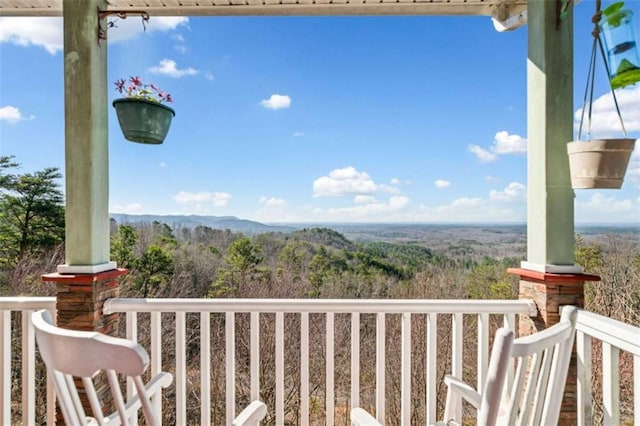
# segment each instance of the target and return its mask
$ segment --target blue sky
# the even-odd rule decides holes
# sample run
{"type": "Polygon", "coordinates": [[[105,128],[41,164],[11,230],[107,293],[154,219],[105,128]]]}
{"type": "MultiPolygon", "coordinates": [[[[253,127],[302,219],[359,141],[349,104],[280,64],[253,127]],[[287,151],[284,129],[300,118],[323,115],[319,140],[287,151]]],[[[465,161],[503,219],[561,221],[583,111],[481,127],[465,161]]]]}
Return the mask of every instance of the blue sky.
{"type": "MultiPolygon", "coordinates": [[[[109,32],[108,61],[109,82],[137,75],[171,93],[176,116],[164,145],[155,146],[132,143],[122,137],[113,108],[109,114],[110,212],[117,213],[228,215],[265,222],[413,222],[420,223],[473,222],[526,222],[526,26],[511,32],[497,33],[489,17],[214,17],[166,18],[152,16],[145,32],[138,17],[119,20],[109,32]]],[[[57,165],[64,173],[64,131],[62,21],[58,18],[0,18],[0,155],[15,155],[23,173],[57,165]]],[[[638,223],[640,218],[640,156],[636,148],[622,190],[576,190],[576,222],[580,223],[638,223]]],[[[575,111],[581,107],[591,42],[593,1],[583,1],[575,8],[575,111]]],[[[617,91],[630,137],[640,137],[640,85],[617,91]]],[[[600,61],[596,89],[596,115],[611,117],[613,109],[600,61]]],[[[609,118],[593,134],[621,136],[609,118]]],[[[627,3],[640,15],[640,1],[627,3]]],[[[110,100],[119,97],[113,86],[109,87],[110,100]]]]}

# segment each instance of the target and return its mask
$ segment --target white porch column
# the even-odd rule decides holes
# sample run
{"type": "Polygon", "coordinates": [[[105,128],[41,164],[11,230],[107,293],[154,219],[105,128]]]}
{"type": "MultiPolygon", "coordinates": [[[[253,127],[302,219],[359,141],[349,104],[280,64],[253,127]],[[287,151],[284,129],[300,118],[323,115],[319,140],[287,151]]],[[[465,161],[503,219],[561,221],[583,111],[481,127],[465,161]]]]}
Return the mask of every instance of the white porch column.
{"type": "Polygon", "coordinates": [[[59,273],[96,273],[115,268],[115,263],[109,261],[109,226],[108,203],[109,194],[108,151],[107,41],[98,42],[98,9],[106,9],[107,5],[104,0],[63,0],[64,38],[65,133],[66,218],[66,265],[59,265],[59,273]]]}
{"type": "Polygon", "coordinates": [[[566,143],[573,139],[573,12],[556,28],[556,1],[528,0],[528,62],[527,66],[528,80],[527,94],[528,102],[528,184],[527,207],[527,261],[522,264],[523,268],[541,272],[580,273],[582,268],[574,265],[574,195],[570,180],[566,143]]]}

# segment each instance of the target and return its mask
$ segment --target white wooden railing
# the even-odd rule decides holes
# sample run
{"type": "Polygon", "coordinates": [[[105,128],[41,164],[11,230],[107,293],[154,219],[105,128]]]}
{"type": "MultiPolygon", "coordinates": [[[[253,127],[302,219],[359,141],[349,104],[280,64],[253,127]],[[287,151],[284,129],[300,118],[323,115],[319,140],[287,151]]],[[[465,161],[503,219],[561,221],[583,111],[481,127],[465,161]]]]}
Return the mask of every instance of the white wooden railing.
{"type": "MultiPolygon", "coordinates": [[[[349,406],[359,406],[362,396],[360,372],[367,366],[360,365],[361,328],[373,314],[375,326],[375,406],[370,408],[384,416],[386,375],[385,360],[396,348],[389,345],[390,317],[399,317],[399,344],[401,385],[400,422],[409,425],[408,413],[411,402],[411,335],[408,331],[416,317],[425,322],[424,353],[432,354],[439,343],[437,319],[451,320],[451,370],[455,375],[474,368],[463,363],[463,348],[469,336],[464,336],[463,322],[470,318],[477,320],[476,343],[478,364],[475,368],[479,384],[485,380],[490,341],[489,314],[499,314],[507,326],[513,328],[516,314],[535,315],[533,304],[528,301],[410,300],[376,300],[170,299],[111,299],[105,303],[105,313],[126,312],[127,336],[135,340],[146,332],[137,325],[150,323],[150,350],[153,372],[169,369],[175,373],[176,424],[185,424],[187,394],[194,391],[187,388],[187,314],[199,317],[200,385],[200,422],[211,425],[211,389],[206,385],[215,366],[211,364],[211,320],[217,315],[224,321],[225,419],[233,418],[236,410],[237,375],[236,356],[236,319],[247,314],[250,322],[249,363],[250,399],[260,398],[261,373],[271,368],[276,378],[275,406],[272,410],[277,425],[284,422],[285,336],[296,333],[300,343],[299,360],[300,377],[299,390],[300,424],[308,424],[310,411],[310,358],[318,351],[326,358],[324,372],[326,412],[336,410],[334,388],[336,382],[334,356],[340,348],[335,343],[337,322],[345,315],[349,317],[350,339],[348,343],[350,355],[349,406]],[[259,366],[260,332],[265,323],[265,314],[275,325],[274,366],[259,366]],[[310,344],[317,339],[310,324],[310,317],[323,315],[321,348],[310,344]],[[170,323],[175,329],[175,342],[166,340],[162,323],[170,323]],[[163,349],[174,345],[176,356],[161,363],[163,349]],[[288,327],[285,315],[297,317],[296,328],[288,327]]],[[[625,421],[640,425],[640,328],[585,311],[579,311],[577,321],[578,425],[593,425],[592,360],[601,367],[603,424],[619,424],[625,421]],[[627,353],[632,360],[634,419],[620,419],[620,353],[627,353]],[[601,342],[595,353],[593,342],[601,342]]],[[[34,425],[44,421],[36,418],[35,401],[47,400],[46,423],[55,424],[53,386],[49,380],[44,394],[36,390],[36,364],[34,333],[29,318],[31,312],[44,308],[55,312],[55,297],[10,297],[0,299],[0,424],[16,423],[34,425]],[[19,389],[12,389],[12,370],[20,369],[19,389]],[[20,345],[19,353],[12,352],[12,343],[20,345]],[[17,401],[12,396],[21,395],[17,401]]],[[[425,376],[426,382],[425,421],[435,421],[437,359],[427,355],[425,376]]],[[[326,425],[334,424],[333,416],[327,416],[326,425]]]]}
{"type": "Polygon", "coordinates": [[[602,405],[603,413],[602,424],[607,425],[632,424],[640,424],[640,329],[618,321],[586,311],[579,311],[577,319],[577,333],[576,337],[577,351],[577,391],[578,425],[593,425],[592,375],[592,364],[593,340],[601,341],[601,363],[602,405]],[[620,419],[620,408],[620,358],[621,352],[628,352],[633,358],[633,390],[634,404],[633,411],[634,419],[620,419]]]}
{"type": "Polygon", "coordinates": [[[20,413],[13,414],[20,417],[19,425],[34,425],[43,422],[36,419],[36,399],[41,400],[46,399],[46,418],[47,424],[55,424],[55,404],[53,384],[47,377],[46,395],[36,395],[36,347],[34,330],[30,320],[30,314],[36,310],[47,309],[55,313],[56,297],[0,297],[0,424],[5,425],[16,424],[16,419],[12,419],[12,409],[15,402],[12,397],[12,370],[14,366],[12,360],[16,359],[16,355],[13,351],[12,340],[16,338],[20,340],[21,350],[19,361],[21,368],[21,381],[20,388],[13,393],[21,395],[20,413]],[[19,316],[20,326],[20,336],[17,328],[12,327],[12,312],[19,316]]]}
{"type": "MultiPolygon", "coordinates": [[[[271,408],[277,425],[285,424],[285,368],[285,333],[293,333],[299,336],[299,357],[295,361],[300,371],[299,396],[299,420],[301,424],[310,424],[310,354],[323,353],[325,362],[324,387],[324,413],[334,413],[337,408],[335,389],[336,318],[351,317],[345,322],[350,322],[350,358],[350,400],[347,408],[360,406],[360,380],[361,318],[373,314],[375,325],[375,409],[379,419],[384,421],[385,403],[385,382],[388,366],[385,358],[393,351],[400,354],[400,422],[406,425],[411,424],[412,390],[411,386],[412,364],[412,318],[425,321],[425,346],[420,352],[425,358],[426,399],[425,403],[426,419],[430,423],[436,420],[437,359],[438,331],[438,318],[445,316],[451,320],[451,360],[451,368],[454,375],[462,376],[464,370],[475,370],[479,384],[485,381],[490,345],[489,321],[491,313],[503,317],[501,323],[514,330],[516,314],[535,315],[536,309],[532,301],[524,300],[501,301],[479,300],[390,300],[212,299],[109,299],[104,306],[104,313],[126,312],[127,337],[138,341],[139,313],[150,313],[149,324],[150,336],[151,374],[167,369],[175,373],[176,424],[186,424],[187,393],[193,393],[195,389],[186,389],[187,374],[193,375],[193,371],[187,371],[186,354],[186,314],[199,313],[200,380],[198,393],[200,397],[200,424],[211,424],[211,395],[209,387],[212,372],[211,343],[211,325],[212,315],[224,316],[224,338],[226,390],[226,423],[230,424],[237,408],[236,331],[236,319],[239,314],[249,315],[249,395],[251,400],[260,398],[261,371],[266,367],[275,372],[275,406],[271,408]],[[261,322],[260,317],[266,315],[275,320],[275,361],[273,366],[260,366],[261,322]],[[463,366],[464,332],[463,323],[468,316],[477,320],[477,367],[463,366]],[[310,335],[309,317],[318,314],[324,316],[322,338],[318,347],[310,346],[310,340],[317,342],[317,334],[310,335]],[[391,316],[398,317],[400,337],[399,348],[386,347],[390,337],[386,330],[391,316]],[[168,342],[163,331],[163,314],[169,314],[175,324],[175,342],[168,342]],[[161,363],[163,347],[175,346],[175,359],[161,363]],[[296,318],[295,327],[285,325],[285,315],[296,318]]],[[[326,415],[326,425],[334,425],[334,415],[326,415]]]]}

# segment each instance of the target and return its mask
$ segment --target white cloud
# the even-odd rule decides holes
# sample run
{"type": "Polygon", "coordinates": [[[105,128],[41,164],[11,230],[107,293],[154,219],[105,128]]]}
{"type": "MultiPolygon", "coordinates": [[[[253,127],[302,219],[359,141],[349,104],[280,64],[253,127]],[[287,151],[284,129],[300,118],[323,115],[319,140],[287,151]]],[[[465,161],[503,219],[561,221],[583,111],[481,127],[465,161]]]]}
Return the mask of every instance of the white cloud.
{"type": "Polygon", "coordinates": [[[179,69],[176,62],[167,58],[160,60],[159,65],[150,68],[149,71],[156,74],[166,75],[175,78],[179,78],[185,76],[189,76],[198,74],[198,71],[195,69],[190,67],[182,69],[179,69]]]}
{"type": "Polygon", "coordinates": [[[437,188],[446,188],[451,186],[451,182],[446,180],[440,179],[439,179],[435,181],[434,184],[437,188]]]}
{"type": "Polygon", "coordinates": [[[390,184],[393,185],[398,185],[400,184],[400,180],[397,178],[393,178],[390,180],[390,184]]]}
{"type": "Polygon", "coordinates": [[[464,208],[472,208],[480,206],[484,201],[482,199],[478,198],[470,198],[464,197],[454,200],[451,204],[451,206],[455,207],[464,208]]]}
{"type": "Polygon", "coordinates": [[[527,140],[516,134],[510,134],[506,131],[500,131],[496,133],[492,146],[488,150],[474,144],[468,146],[468,150],[474,154],[482,162],[491,162],[497,159],[498,155],[519,154],[526,154],[527,150],[527,140]]]}
{"type": "Polygon", "coordinates": [[[475,197],[464,197],[453,200],[450,204],[435,206],[420,206],[420,213],[413,218],[425,221],[448,223],[477,223],[522,222],[526,221],[526,186],[517,182],[511,182],[503,191],[491,190],[487,198],[475,197]]]}
{"type": "Polygon", "coordinates": [[[523,154],[527,152],[527,140],[516,134],[511,135],[506,131],[501,131],[496,133],[494,140],[494,143],[491,149],[494,153],[499,155],[510,154],[523,154]]]}
{"type": "Polygon", "coordinates": [[[164,162],[162,162],[159,164],[161,168],[164,168],[168,165],[164,162]]]}
{"type": "Polygon", "coordinates": [[[174,41],[175,40],[180,43],[184,43],[185,41],[185,39],[183,35],[179,34],[176,34],[171,37],[174,41]]]}
{"type": "Polygon", "coordinates": [[[7,105],[9,106],[0,107],[0,121],[5,121],[9,123],[15,123],[22,120],[30,119],[34,119],[36,117],[32,116],[27,118],[23,116],[20,110],[16,107],[7,105]]]}
{"type": "Polygon", "coordinates": [[[0,43],[6,42],[25,47],[30,46],[38,46],[44,48],[48,53],[53,54],[63,49],[63,23],[62,18],[54,17],[40,17],[36,18],[14,17],[0,17],[0,43]]]}
{"type": "MultiPolygon", "coordinates": [[[[0,43],[6,42],[25,47],[32,46],[42,47],[51,55],[63,50],[63,23],[62,18],[56,17],[0,17],[0,43]]],[[[144,32],[165,31],[172,30],[179,26],[188,25],[188,17],[152,17],[146,25],[146,31],[139,18],[132,17],[128,19],[110,19],[116,25],[108,30],[108,39],[111,44],[131,39],[144,32]]]]}
{"type": "Polygon", "coordinates": [[[262,106],[268,109],[275,109],[273,110],[288,108],[291,103],[291,98],[286,95],[273,94],[269,99],[260,101],[262,106]]]}
{"type": "Polygon", "coordinates": [[[468,146],[468,150],[474,154],[481,162],[491,162],[496,160],[497,156],[494,154],[484,149],[477,145],[473,144],[472,144],[468,146]]]}
{"type": "Polygon", "coordinates": [[[368,204],[377,202],[377,200],[375,197],[366,195],[356,195],[354,198],[354,203],[359,204],[368,204]]]}
{"type": "MultiPolygon", "coordinates": [[[[612,94],[609,92],[595,100],[592,105],[591,132],[593,138],[614,137],[621,137],[622,131],[620,120],[616,112],[612,94]]],[[[640,86],[636,85],[628,88],[616,90],[616,95],[625,127],[628,132],[640,131],[640,86]]],[[[574,113],[574,124],[576,133],[579,127],[582,111],[582,107],[574,113]]],[[[585,114],[582,131],[582,139],[585,139],[588,128],[588,109],[585,114]]]]}
{"type": "Polygon", "coordinates": [[[287,206],[287,202],[284,199],[272,197],[268,198],[269,197],[262,196],[259,201],[267,207],[277,207],[282,208],[287,206]]]}
{"type": "Polygon", "coordinates": [[[296,137],[300,137],[304,136],[304,133],[302,132],[297,131],[293,133],[293,136],[296,137]]]}
{"type": "Polygon", "coordinates": [[[336,197],[356,195],[370,195],[380,192],[397,193],[398,189],[388,185],[380,184],[376,184],[366,172],[360,172],[351,166],[340,169],[336,169],[330,172],[328,176],[324,176],[317,179],[313,182],[314,197],[336,197]]]}
{"type": "Polygon", "coordinates": [[[596,192],[589,198],[585,200],[577,198],[575,204],[575,219],[577,223],[614,222],[637,222],[640,215],[640,199],[635,201],[628,199],[617,200],[612,196],[606,196],[600,192],[596,192]]]}
{"type": "Polygon", "coordinates": [[[204,74],[205,79],[211,81],[213,81],[215,79],[214,74],[210,71],[206,71],[204,74]]]}
{"type": "Polygon", "coordinates": [[[489,199],[493,201],[507,202],[518,201],[526,201],[526,185],[516,182],[512,182],[502,191],[494,190],[490,191],[489,199]]]}
{"type": "Polygon", "coordinates": [[[423,221],[439,223],[497,223],[520,222],[525,220],[526,216],[525,207],[525,203],[501,204],[493,203],[486,199],[476,197],[476,198],[463,197],[452,201],[450,204],[432,207],[424,205],[420,207],[420,213],[414,217],[423,221]]]}
{"type": "Polygon", "coordinates": [[[331,208],[324,210],[319,209],[315,210],[314,214],[336,221],[387,221],[394,216],[403,218],[407,217],[404,214],[407,210],[410,204],[410,199],[403,195],[392,195],[387,202],[374,202],[353,206],[341,208],[331,208]]]}
{"type": "Polygon", "coordinates": [[[149,212],[143,208],[142,204],[138,203],[132,203],[125,205],[114,205],[110,207],[109,211],[111,212],[123,214],[143,214],[149,212]]]}
{"type": "Polygon", "coordinates": [[[640,188],[640,141],[636,141],[636,145],[634,150],[632,153],[630,160],[625,177],[625,181],[629,182],[635,186],[635,187],[640,188]]]}
{"type": "Polygon", "coordinates": [[[173,197],[175,201],[181,204],[195,204],[199,207],[202,203],[211,202],[216,207],[225,207],[232,197],[230,194],[223,192],[198,192],[194,193],[182,191],[173,197]]]}

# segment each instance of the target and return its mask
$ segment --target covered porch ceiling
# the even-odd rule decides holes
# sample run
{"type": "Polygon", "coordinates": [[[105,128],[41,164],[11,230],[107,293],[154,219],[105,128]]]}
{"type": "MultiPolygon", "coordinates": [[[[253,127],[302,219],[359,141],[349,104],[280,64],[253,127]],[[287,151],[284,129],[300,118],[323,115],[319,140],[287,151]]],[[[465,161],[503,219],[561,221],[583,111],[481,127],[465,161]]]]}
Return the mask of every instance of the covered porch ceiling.
{"type": "MultiPolygon", "coordinates": [[[[282,15],[423,15],[490,16],[501,22],[526,10],[527,0],[108,0],[107,10],[119,10],[124,11],[143,10],[153,16],[212,16],[251,15],[255,16],[282,15]]],[[[0,5],[0,16],[62,16],[62,0],[1,0],[0,5]]]]}

